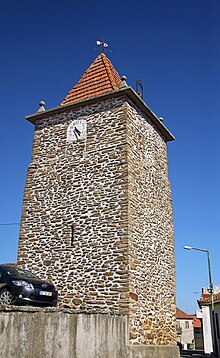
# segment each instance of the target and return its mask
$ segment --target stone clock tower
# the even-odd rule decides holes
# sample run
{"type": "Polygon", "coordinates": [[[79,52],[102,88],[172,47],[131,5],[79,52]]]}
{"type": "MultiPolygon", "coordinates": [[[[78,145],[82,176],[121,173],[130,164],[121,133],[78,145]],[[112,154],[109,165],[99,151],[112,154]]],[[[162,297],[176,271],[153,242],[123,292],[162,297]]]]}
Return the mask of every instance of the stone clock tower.
{"type": "Polygon", "coordinates": [[[128,315],[130,345],[175,345],[175,275],[172,204],[170,183],[168,177],[168,167],[166,142],[175,139],[164,124],[150,109],[136,92],[126,84],[126,77],[120,77],[105,54],[101,52],[89,67],[78,82],[58,106],[49,110],[45,110],[42,103],[38,112],[26,118],[35,125],[32,159],[28,169],[24,198],[19,241],[18,264],[37,273],[42,277],[52,280],[58,287],[61,306],[72,308],[78,312],[97,311],[128,315]]]}

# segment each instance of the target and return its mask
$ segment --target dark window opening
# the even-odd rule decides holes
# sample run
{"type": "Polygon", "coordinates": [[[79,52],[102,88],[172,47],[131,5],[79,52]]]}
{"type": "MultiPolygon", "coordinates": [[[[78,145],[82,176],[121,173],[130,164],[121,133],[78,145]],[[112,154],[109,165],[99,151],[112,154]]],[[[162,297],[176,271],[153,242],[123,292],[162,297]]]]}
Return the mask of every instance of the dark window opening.
{"type": "Polygon", "coordinates": [[[219,322],[218,315],[219,314],[215,313],[216,327],[217,338],[219,339],[220,337],[219,326],[219,322]]]}
{"type": "Polygon", "coordinates": [[[71,246],[73,246],[74,236],[74,225],[71,225],[71,246]]]}

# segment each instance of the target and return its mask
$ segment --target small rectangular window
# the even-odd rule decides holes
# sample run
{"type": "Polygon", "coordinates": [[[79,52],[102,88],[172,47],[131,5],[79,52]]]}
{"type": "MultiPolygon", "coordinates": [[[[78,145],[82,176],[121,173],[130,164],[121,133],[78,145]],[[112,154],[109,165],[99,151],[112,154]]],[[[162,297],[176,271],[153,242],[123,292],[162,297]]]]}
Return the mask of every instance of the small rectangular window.
{"type": "Polygon", "coordinates": [[[185,321],[185,328],[188,329],[189,327],[189,321],[185,321]]]}

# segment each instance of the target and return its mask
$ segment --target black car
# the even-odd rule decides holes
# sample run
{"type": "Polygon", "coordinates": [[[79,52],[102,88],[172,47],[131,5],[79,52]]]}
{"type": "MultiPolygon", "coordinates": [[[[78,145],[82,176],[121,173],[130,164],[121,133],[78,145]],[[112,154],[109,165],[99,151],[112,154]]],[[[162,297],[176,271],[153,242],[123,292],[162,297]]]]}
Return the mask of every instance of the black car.
{"type": "Polygon", "coordinates": [[[19,268],[5,265],[0,265],[0,305],[15,304],[27,304],[41,306],[55,306],[57,302],[57,291],[53,284],[42,280],[37,277],[32,273],[28,271],[23,270],[19,268]]]}

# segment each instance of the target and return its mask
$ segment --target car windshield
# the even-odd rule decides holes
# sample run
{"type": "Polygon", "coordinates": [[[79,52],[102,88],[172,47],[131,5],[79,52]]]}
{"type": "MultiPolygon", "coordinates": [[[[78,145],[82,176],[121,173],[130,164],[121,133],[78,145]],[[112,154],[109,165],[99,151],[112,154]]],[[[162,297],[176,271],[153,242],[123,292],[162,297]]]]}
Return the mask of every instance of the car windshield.
{"type": "Polygon", "coordinates": [[[31,272],[24,270],[23,270],[19,268],[9,267],[5,267],[4,270],[10,275],[18,277],[32,278],[36,278],[38,277],[31,272]]]}

